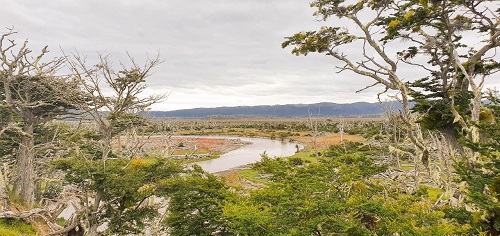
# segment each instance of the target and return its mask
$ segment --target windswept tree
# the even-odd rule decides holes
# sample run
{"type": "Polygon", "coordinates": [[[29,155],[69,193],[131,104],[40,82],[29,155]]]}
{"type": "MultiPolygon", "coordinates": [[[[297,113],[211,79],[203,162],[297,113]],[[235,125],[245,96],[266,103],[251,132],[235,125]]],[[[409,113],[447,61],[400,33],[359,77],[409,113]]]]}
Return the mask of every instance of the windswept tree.
{"type": "Polygon", "coordinates": [[[449,99],[449,110],[452,114],[453,122],[458,122],[471,140],[478,140],[478,130],[474,123],[478,121],[481,108],[481,90],[484,85],[484,80],[498,70],[498,64],[494,59],[496,49],[499,45],[499,19],[497,6],[484,1],[352,1],[316,0],[311,3],[311,7],[317,8],[315,15],[321,20],[332,24],[315,31],[302,32],[286,38],[283,47],[293,46],[292,53],[296,55],[306,55],[311,52],[323,53],[336,59],[340,72],[347,71],[373,79],[375,83],[359,91],[379,85],[385,88],[381,93],[392,91],[397,93],[392,97],[404,105],[400,114],[409,137],[420,153],[421,160],[426,166],[429,162],[430,147],[423,137],[419,124],[420,120],[411,109],[410,103],[415,90],[411,83],[424,78],[439,78],[440,93],[449,99]],[[465,102],[466,109],[458,108],[455,102],[456,94],[470,92],[473,97],[465,102]],[[474,38],[465,38],[465,34],[472,34],[474,38]],[[469,111],[470,115],[464,116],[469,111]]]}
{"type": "Polygon", "coordinates": [[[17,32],[9,28],[0,38],[0,92],[1,108],[6,116],[0,131],[0,135],[10,133],[16,136],[18,141],[18,150],[16,158],[15,178],[13,182],[15,194],[19,196],[22,203],[28,207],[33,206],[35,200],[36,162],[37,155],[35,145],[36,136],[35,129],[40,126],[60,115],[67,114],[69,109],[73,108],[72,104],[67,101],[66,97],[81,97],[74,80],[67,76],[58,76],[56,73],[65,62],[65,58],[53,58],[45,61],[45,56],[49,52],[46,45],[40,53],[34,55],[28,47],[28,39],[18,45],[13,37],[17,32]]]}
{"type": "Polygon", "coordinates": [[[417,105],[415,110],[424,114],[423,123],[432,128],[447,128],[453,123],[457,123],[471,142],[479,142],[480,136],[478,124],[483,106],[482,102],[483,88],[487,79],[491,79],[500,69],[496,50],[500,45],[500,7],[488,1],[403,1],[398,3],[390,15],[381,17],[382,22],[377,23],[386,27],[384,42],[399,40],[403,40],[407,48],[398,54],[403,57],[402,62],[408,65],[421,67],[427,72],[427,76],[413,83],[417,105]],[[427,60],[424,64],[419,61],[427,60]]]}
{"type": "Polygon", "coordinates": [[[401,59],[391,46],[381,41],[384,35],[377,32],[384,32],[385,27],[378,24],[384,16],[390,14],[392,1],[356,1],[358,2],[318,0],[311,3],[311,7],[317,8],[315,15],[325,22],[332,20],[334,25],[321,27],[318,31],[301,32],[286,38],[281,47],[293,46],[292,53],[296,55],[306,55],[311,52],[323,53],[334,58],[338,61],[339,72],[350,71],[356,74],[373,79],[375,83],[358,91],[361,91],[381,84],[385,89],[379,95],[389,90],[396,91],[397,95],[392,97],[404,104],[400,115],[407,126],[409,136],[420,152],[421,159],[424,164],[428,163],[429,150],[422,136],[421,131],[416,122],[416,118],[412,113],[410,105],[410,90],[398,63],[401,59]],[[358,47],[358,50],[351,50],[358,47]],[[336,20],[330,18],[338,18],[336,20]]]}
{"type": "MultiPolygon", "coordinates": [[[[455,168],[468,185],[468,197],[476,209],[472,223],[481,232],[489,231],[491,235],[498,235],[498,184],[496,180],[498,175],[497,130],[497,98],[490,99],[493,105],[485,105],[482,101],[487,80],[493,78],[500,69],[497,50],[500,46],[500,7],[493,1],[472,0],[444,1],[416,0],[394,1],[373,1],[315,0],[310,4],[317,9],[315,15],[325,22],[333,22],[331,26],[326,26],[317,31],[302,32],[286,38],[283,47],[294,46],[292,53],[306,55],[311,52],[323,53],[334,58],[340,63],[338,67],[341,71],[350,71],[356,74],[373,79],[375,83],[367,88],[380,85],[386,88],[383,92],[391,90],[397,92],[395,98],[403,104],[404,108],[400,113],[407,134],[420,152],[424,164],[428,163],[432,149],[445,149],[423,138],[419,125],[459,137],[465,137],[466,147],[473,151],[472,155],[466,152],[462,161],[455,168]],[[410,104],[412,100],[416,102],[415,107],[411,109],[410,104]],[[352,50],[355,46],[360,50],[352,50]]],[[[440,136],[430,133],[429,138],[440,136]]]]}

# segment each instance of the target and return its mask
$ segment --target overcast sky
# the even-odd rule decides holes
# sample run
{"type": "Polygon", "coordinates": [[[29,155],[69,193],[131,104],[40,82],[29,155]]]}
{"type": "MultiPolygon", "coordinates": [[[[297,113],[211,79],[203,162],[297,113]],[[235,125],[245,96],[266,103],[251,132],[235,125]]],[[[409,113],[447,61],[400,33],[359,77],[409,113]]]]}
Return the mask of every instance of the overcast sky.
{"type": "Polygon", "coordinates": [[[169,110],[202,107],[290,104],[324,102],[347,103],[361,101],[376,102],[376,94],[381,91],[380,86],[361,93],[354,92],[370,84],[371,80],[350,74],[336,74],[334,59],[323,55],[311,54],[306,57],[296,57],[290,53],[291,48],[282,49],[281,44],[285,37],[301,31],[318,29],[325,22],[317,22],[312,15],[314,11],[309,5],[310,0],[175,0],[106,0],[45,0],[0,0],[0,22],[1,32],[6,32],[5,27],[14,26],[20,39],[28,38],[32,49],[39,49],[44,45],[48,45],[52,56],[61,56],[60,47],[65,51],[77,50],[91,58],[97,56],[95,52],[109,52],[115,60],[125,60],[125,50],[141,61],[147,56],[160,52],[163,63],[154,69],[155,73],[148,80],[149,88],[147,93],[171,93],[166,101],[152,108],[156,110],[169,110]]]}

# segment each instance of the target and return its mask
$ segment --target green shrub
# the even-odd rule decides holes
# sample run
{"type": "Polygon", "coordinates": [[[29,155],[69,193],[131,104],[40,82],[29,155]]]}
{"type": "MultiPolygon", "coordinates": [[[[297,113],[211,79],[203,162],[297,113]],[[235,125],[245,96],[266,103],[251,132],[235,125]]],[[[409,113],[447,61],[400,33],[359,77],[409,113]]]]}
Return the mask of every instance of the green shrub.
{"type": "Polygon", "coordinates": [[[287,160],[291,162],[293,166],[300,166],[304,164],[304,160],[298,157],[289,157],[291,158],[287,158],[289,159],[287,160]]]}
{"type": "Polygon", "coordinates": [[[14,219],[0,219],[0,235],[5,236],[25,236],[36,235],[37,230],[31,225],[23,221],[14,219]]]}

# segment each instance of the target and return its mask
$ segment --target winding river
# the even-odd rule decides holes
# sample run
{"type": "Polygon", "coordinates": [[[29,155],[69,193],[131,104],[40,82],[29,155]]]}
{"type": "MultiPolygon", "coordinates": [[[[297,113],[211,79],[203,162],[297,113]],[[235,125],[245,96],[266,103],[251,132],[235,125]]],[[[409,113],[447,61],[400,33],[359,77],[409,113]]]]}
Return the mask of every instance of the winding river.
{"type": "MultiPolygon", "coordinates": [[[[265,152],[270,157],[284,157],[293,155],[297,149],[296,148],[297,143],[287,141],[273,140],[262,138],[239,137],[225,136],[208,136],[214,138],[218,138],[239,139],[245,142],[249,142],[252,143],[221,155],[220,158],[198,162],[196,163],[209,173],[214,173],[229,170],[239,166],[241,166],[257,162],[262,158],[260,154],[265,152]]],[[[300,149],[304,146],[298,144],[300,149]]]]}

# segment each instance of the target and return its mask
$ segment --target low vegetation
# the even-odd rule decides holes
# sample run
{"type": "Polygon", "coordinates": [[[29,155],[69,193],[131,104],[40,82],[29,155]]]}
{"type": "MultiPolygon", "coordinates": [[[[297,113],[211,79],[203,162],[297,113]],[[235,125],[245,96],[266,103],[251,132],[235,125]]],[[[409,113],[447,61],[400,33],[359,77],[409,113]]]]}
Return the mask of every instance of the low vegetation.
{"type": "Polygon", "coordinates": [[[9,219],[0,219],[0,235],[5,236],[33,236],[37,235],[37,231],[36,228],[29,224],[21,220],[9,219]]]}

